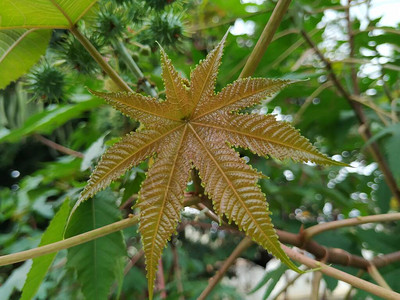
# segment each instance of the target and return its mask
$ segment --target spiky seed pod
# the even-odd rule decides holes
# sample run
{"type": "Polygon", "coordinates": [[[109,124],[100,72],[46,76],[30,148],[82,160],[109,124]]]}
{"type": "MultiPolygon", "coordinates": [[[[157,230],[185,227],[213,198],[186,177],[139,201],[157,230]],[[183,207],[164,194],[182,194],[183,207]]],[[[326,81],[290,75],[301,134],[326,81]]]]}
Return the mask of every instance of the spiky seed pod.
{"type": "Polygon", "coordinates": [[[174,2],[174,0],[145,0],[146,5],[155,10],[157,10],[159,11],[164,9],[166,5],[168,5],[174,2]]]}
{"type": "Polygon", "coordinates": [[[117,40],[123,37],[129,24],[129,14],[126,13],[126,6],[116,5],[111,2],[106,2],[105,5],[101,6],[98,16],[96,25],[95,34],[99,39],[106,43],[117,40]]]}
{"type": "Polygon", "coordinates": [[[152,48],[156,48],[156,41],[160,43],[163,47],[178,47],[182,39],[184,32],[184,28],[181,14],[176,14],[172,11],[168,12],[165,12],[161,14],[157,14],[152,17],[149,22],[149,29],[140,33],[138,37],[139,41],[143,44],[147,44],[152,48]]]}
{"type": "Polygon", "coordinates": [[[28,89],[33,95],[33,99],[38,101],[42,101],[46,103],[59,102],[64,98],[65,83],[66,85],[65,74],[61,70],[45,62],[34,69],[31,74],[28,75],[28,89]]]}
{"type": "MultiPolygon", "coordinates": [[[[87,75],[96,74],[99,72],[98,65],[91,56],[90,54],[74,36],[68,35],[63,43],[61,43],[59,47],[61,53],[61,57],[65,59],[68,65],[73,69],[83,74],[89,74],[87,75]]],[[[94,46],[100,51],[101,46],[97,39],[90,37],[88,38],[94,46]]]]}

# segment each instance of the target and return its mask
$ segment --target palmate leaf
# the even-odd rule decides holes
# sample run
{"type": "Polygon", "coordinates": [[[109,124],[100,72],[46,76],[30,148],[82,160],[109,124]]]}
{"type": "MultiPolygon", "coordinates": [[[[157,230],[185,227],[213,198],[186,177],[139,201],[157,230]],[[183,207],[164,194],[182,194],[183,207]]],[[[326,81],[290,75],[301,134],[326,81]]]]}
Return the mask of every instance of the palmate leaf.
{"type": "Polygon", "coordinates": [[[224,215],[258,243],[294,270],[301,272],[282,250],[269,216],[268,206],[264,195],[256,183],[263,175],[252,168],[230,147],[235,146],[247,148],[261,156],[272,156],[280,159],[291,158],[298,161],[341,165],[322,154],[303,137],[288,123],[276,121],[273,116],[239,114],[240,110],[259,103],[266,97],[272,95],[293,81],[274,79],[239,79],[217,94],[214,93],[216,79],[226,35],[218,46],[192,71],[190,84],[184,80],[173,67],[165,52],[161,49],[162,74],[166,90],[166,101],[161,101],[134,93],[93,93],[104,98],[112,105],[131,118],[141,121],[142,125],[139,131],[132,133],[107,151],[93,173],[80,198],[79,203],[90,197],[120,176],[128,169],[150,156],[155,156],[155,162],[150,168],[141,188],[138,204],[140,211],[140,226],[147,267],[150,299],[152,298],[154,281],[158,262],[162,251],[180,219],[180,211],[183,207],[183,193],[189,178],[190,168],[197,168],[206,192],[213,201],[214,209],[220,216],[224,215]]]}

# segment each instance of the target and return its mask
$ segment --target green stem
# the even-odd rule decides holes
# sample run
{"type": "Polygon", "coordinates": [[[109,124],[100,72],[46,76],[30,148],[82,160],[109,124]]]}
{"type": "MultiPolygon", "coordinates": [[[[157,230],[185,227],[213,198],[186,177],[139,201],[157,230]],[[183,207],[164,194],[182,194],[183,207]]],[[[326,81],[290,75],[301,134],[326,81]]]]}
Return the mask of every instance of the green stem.
{"type": "Polygon", "coordinates": [[[290,258],[299,262],[303,264],[312,269],[317,269],[321,272],[329,276],[342,281],[346,282],[355,287],[363,290],[382,298],[387,299],[394,299],[392,300],[400,299],[400,294],[371,283],[339,270],[305,256],[306,255],[301,254],[282,244],[281,247],[290,258]]]}
{"type": "Polygon", "coordinates": [[[102,69],[116,84],[121,90],[128,92],[132,92],[131,88],[126,83],[111,67],[104,59],[100,53],[97,50],[84,35],[80,32],[79,32],[77,28],[73,27],[69,29],[71,32],[78,40],[91,55],[95,61],[99,64],[102,69]]]}
{"type": "Polygon", "coordinates": [[[154,97],[158,97],[158,95],[156,91],[155,90],[145,78],[141,70],[128,52],[128,51],[124,45],[121,41],[118,41],[114,44],[116,48],[122,59],[135,77],[137,79],[135,80],[140,80],[144,79],[144,80],[140,85],[145,92],[154,97]]]}
{"type": "Polygon", "coordinates": [[[291,0],[279,0],[275,8],[258,41],[244,67],[239,77],[242,78],[251,76],[254,72],[261,60],[274,35],[282,20],[290,4],[291,0]]]}
{"type": "Polygon", "coordinates": [[[12,264],[30,259],[52,253],[78,245],[93,240],[111,233],[116,232],[136,224],[139,220],[139,216],[135,216],[89,231],[72,237],[61,241],[39,247],[25,251],[20,252],[3,256],[0,257],[0,266],[12,264]]]}
{"type": "Polygon", "coordinates": [[[208,285],[197,299],[200,300],[205,300],[209,294],[222,278],[229,268],[235,261],[240,255],[243,252],[253,244],[253,242],[249,237],[245,237],[238,245],[234,250],[215,275],[215,276],[210,279],[208,285]]]}
{"type": "Polygon", "coordinates": [[[400,220],[400,213],[390,213],[388,214],[383,214],[370,216],[360,217],[354,218],[323,223],[305,229],[303,233],[306,240],[310,239],[314,236],[323,232],[344,227],[353,226],[369,223],[384,222],[396,221],[400,220]]]}

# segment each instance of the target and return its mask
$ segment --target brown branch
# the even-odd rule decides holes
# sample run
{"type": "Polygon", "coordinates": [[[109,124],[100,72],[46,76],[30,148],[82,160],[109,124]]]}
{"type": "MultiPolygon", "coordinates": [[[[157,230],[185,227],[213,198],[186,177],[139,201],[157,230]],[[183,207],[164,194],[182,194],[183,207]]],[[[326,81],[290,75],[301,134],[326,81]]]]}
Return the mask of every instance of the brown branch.
{"type": "MultiPolygon", "coordinates": [[[[313,240],[306,240],[305,237],[304,231],[302,231],[298,234],[276,229],[276,232],[279,238],[280,242],[294,246],[305,250],[315,256],[317,260],[325,259],[326,263],[353,267],[365,270],[367,270],[372,262],[377,268],[383,267],[397,261],[400,261],[400,251],[374,258],[371,262],[360,256],[352,254],[342,249],[325,247],[313,240]]],[[[219,217],[215,215],[209,207],[204,213],[213,221],[220,223],[219,217]]],[[[235,224],[228,224],[222,220],[221,223],[226,226],[233,228],[239,232],[241,232],[235,224]]],[[[197,205],[202,211],[207,207],[201,203],[197,205]]]]}
{"type": "MultiPolygon", "coordinates": [[[[356,115],[358,121],[363,129],[363,135],[362,135],[365,140],[369,140],[372,136],[368,123],[367,119],[362,109],[361,104],[353,100],[352,97],[345,89],[334,72],[331,63],[326,59],[322,53],[311,39],[304,29],[300,31],[302,35],[310,47],[314,50],[316,54],[319,58],[324,64],[327,71],[330,79],[334,84],[342,97],[346,99],[352,108],[356,115]]],[[[376,142],[371,142],[369,148],[371,153],[375,161],[378,163],[379,167],[383,174],[386,182],[396,200],[400,203],[400,191],[397,186],[396,181],[383,156],[376,142]]]]}
{"type": "Polygon", "coordinates": [[[253,244],[253,242],[250,238],[246,237],[238,244],[238,245],[230,255],[227,260],[225,260],[223,264],[219,270],[217,272],[209,281],[208,285],[197,299],[200,300],[205,300],[206,298],[215,286],[217,285],[229,268],[235,261],[240,255],[243,252],[253,244]]]}
{"type": "Polygon", "coordinates": [[[177,289],[179,296],[178,300],[185,300],[184,295],[184,290],[182,280],[181,272],[179,262],[179,257],[178,253],[177,248],[174,242],[172,242],[171,245],[171,249],[173,256],[173,267],[176,284],[177,289]]]}
{"type": "Polygon", "coordinates": [[[73,150],[61,145],[54,142],[46,138],[41,135],[37,134],[34,134],[35,138],[40,142],[45,145],[62,153],[76,157],[81,158],[85,157],[84,156],[83,153],[73,150]]]}

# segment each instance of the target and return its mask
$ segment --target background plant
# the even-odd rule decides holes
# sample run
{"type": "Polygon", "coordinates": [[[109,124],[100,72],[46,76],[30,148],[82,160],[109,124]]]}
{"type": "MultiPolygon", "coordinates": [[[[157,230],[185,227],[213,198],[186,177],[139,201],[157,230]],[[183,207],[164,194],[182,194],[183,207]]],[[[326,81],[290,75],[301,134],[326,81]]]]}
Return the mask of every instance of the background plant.
{"type": "MultiPolygon", "coordinates": [[[[42,17],[34,20],[37,27],[58,28],[55,32],[47,29],[31,30],[28,23],[22,25],[28,29],[13,28],[16,24],[6,24],[11,11],[2,10],[1,36],[9,45],[23,37],[18,44],[27,59],[20,65],[14,60],[11,66],[7,58],[20,55],[18,47],[0,56],[0,82],[3,88],[37,61],[47,47],[45,58],[27,76],[8,86],[1,93],[1,162],[3,187],[1,191],[2,255],[36,247],[42,233],[55,213],[62,218],[60,206],[67,196],[74,203],[98,156],[121,135],[138,126],[90,96],[85,88],[115,90],[128,88],[152,94],[162,93],[158,54],[155,50],[154,39],[170,49],[170,56],[181,72],[187,76],[191,65],[203,57],[238,18],[254,22],[254,32],[228,38],[217,90],[238,77],[275,6],[273,2],[240,4],[218,1],[207,4],[192,2],[150,7],[148,2],[118,1],[97,8],[94,2],[81,3],[83,15],[77,13],[70,25],[62,16],[49,21],[42,17]],[[36,85],[40,82],[31,80],[43,66],[48,66],[63,74],[64,89],[36,85]],[[90,59],[81,43],[84,34],[122,77],[90,59]],[[151,33],[152,19],[175,18],[161,24],[180,24],[180,34],[168,45],[168,27],[151,33]],[[50,96],[59,92],[56,102],[50,96]]],[[[398,185],[400,175],[397,168],[398,130],[398,27],[381,26],[378,19],[348,17],[346,6],[333,2],[303,1],[291,4],[254,75],[260,77],[276,77],[294,79],[309,79],[285,90],[272,100],[257,108],[257,112],[274,111],[281,118],[292,122],[326,154],[341,153],[337,158],[356,167],[319,169],[313,166],[259,159],[243,149],[240,154],[247,157],[252,165],[271,178],[259,181],[268,197],[274,225],[285,232],[277,231],[282,241],[305,248],[323,260],[324,255],[315,244],[307,241],[308,234],[288,235],[284,232],[299,233],[301,224],[309,227],[317,223],[397,211],[399,206],[398,185]],[[369,153],[374,141],[379,149],[369,153]],[[382,45],[391,50],[383,52],[382,45]]],[[[185,212],[185,219],[166,251],[163,261],[165,286],[159,285],[159,290],[165,290],[168,297],[197,297],[206,285],[218,261],[225,259],[241,236],[226,229],[217,231],[208,217],[185,212]],[[203,244],[187,233],[195,232],[209,238],[211,242],[203,244]]],[[[389,222],[320,233],[313,239],[331,251],[326,261],[344,265],[345,271],[356,275],[358,268],[368,270],[362,277],[371,281],[375,273],[363,261],[351,256],[351,261],[339,260],[344,257],[329,247],[340,248],[356,256],[368,249],[373,256],[395,252],[386,260],[373,259],[382,274],[390,288],[398,291],[398,255],[398,224],[389,222]]],[[[104,286],[111,286],[105,293],[123,296],[145,297],[146,289],[140,241],[133,226],[114,238],[125,242],[127,253],[113,253],[116,276],[104,277],[104,286]],[[126,273],[122,285],[117,284],[124,268],[126,273]]],[[[73,271],[79,263],[68,261],[65,269],[67,253],[60,251],[38,293],[38,297],[83,297],[75,288],[80,273],[73,271]]],[[[144,163],[113,184],[109,192],[121,209],[115,210],[114,219],[101,218],[98,227],[127,216],[148,166],[144,163]]],[[[1,267],[2,295],[17,293],[21,280],[12,279],[28,273],[28,264],[1,267]]],[[[249,259],[264,264],[269,259],[265,252],[252,245],[243,255],[249,259]]],[[[235,294],[231,287],[220,286],[213,290],[215,297],[235,294]]],[[[333,290],[337,281],[324,276],[328,289],[333,290]]],[[[368,7],[368,3],[353,1],[352,6],[368,7]]],[[[357,290],[354,297],[365,298],[365,291],[357,290]]],[[[84,296],[93,289],[85,284],[82,290],[84,296]]],[[[81,232],[94,228],[82,225],[81,232]]],[[[194,191],[187,195],[188,201],[195,195],[194,191]]]]}

